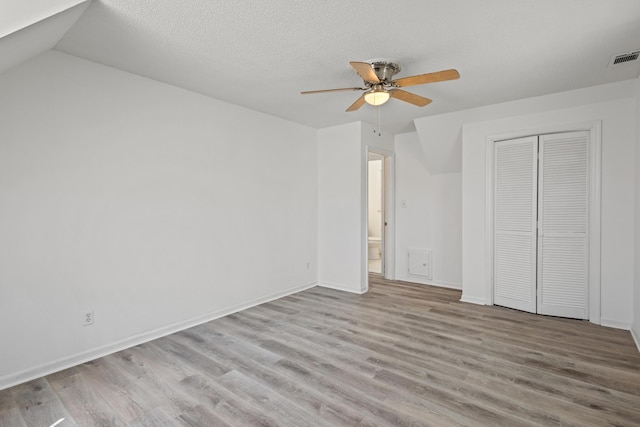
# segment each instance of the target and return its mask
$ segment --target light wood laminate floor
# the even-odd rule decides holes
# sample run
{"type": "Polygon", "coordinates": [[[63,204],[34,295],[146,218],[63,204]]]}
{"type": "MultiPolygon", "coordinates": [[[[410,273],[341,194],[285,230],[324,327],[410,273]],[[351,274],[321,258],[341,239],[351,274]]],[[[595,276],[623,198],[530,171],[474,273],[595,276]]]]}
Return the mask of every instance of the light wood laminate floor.
{"type": "Polygon", "coordinates": [[[259,425],[288,426],[459,425],[516,426],[525,425],[640,426],[640,356],[628,331],[605,328],[587,322],[534,315],[497,307],[477,306],[459,302],[460,291],[398,282],[388,282],[373,276],[369,294],[357,295],[321,288],[314,288],[39,379],[0,392],[0,426],[48,426],[64,417],[58,426],[176,426],[259,425]]]}

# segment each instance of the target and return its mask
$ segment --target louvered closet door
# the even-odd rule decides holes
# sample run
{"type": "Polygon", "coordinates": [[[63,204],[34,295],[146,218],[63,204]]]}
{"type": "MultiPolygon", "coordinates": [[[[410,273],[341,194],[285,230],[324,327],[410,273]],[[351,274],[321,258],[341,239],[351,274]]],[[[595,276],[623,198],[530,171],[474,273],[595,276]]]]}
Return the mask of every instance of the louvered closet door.
{"type": "Polygon", "coordinates": [[[588,285],[589,255],[588,251],[589,227],[589,134],[585,132],[566,133],[540,136],[539,192],[538,211],[539,228],[538,233],[538,313],[543,314],[584,319],[588,319],[588,285]]]}
{"type": "Polygon", "coordinates": [[[514,140],[496,142],[495,146],[494,239],[494,304],[536,313],[536,217],[537,195],[537,154],[538,137],[528,137],[514,140]]]}

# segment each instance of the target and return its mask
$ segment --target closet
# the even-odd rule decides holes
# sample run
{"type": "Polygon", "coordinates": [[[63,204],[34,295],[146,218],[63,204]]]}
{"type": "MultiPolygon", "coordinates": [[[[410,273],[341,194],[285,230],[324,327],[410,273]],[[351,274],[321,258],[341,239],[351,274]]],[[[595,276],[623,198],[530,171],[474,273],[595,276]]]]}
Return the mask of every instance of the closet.
{"type": "Polygon", "coordinates": [[[496,142],[494,153],[494,258],[493,298],[495,304],[535,313],[583,319],[589,319],[589,217],[590,173],[589,132],[581,131],[533,136],[496,142]]]}

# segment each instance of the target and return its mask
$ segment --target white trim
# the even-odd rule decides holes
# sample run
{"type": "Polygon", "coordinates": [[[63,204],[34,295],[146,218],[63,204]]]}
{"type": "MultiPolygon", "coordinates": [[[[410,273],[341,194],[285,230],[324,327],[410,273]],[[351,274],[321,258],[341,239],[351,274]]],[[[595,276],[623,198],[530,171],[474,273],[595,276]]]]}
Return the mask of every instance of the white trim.
{"type": "Polygon", "coordinates": [[[487,305],[493,305],[493,301],[494,253],[494,198],[495,176],[495,144],[496,140],[487,136],[485,140],[485,161],[486,165],[485,192],[485,300],[487,305]]]}
{"type": "Polygon", "coordinates": [[[463,293],[460,299],[461,302],[469,303],[479,305],[490,305],[492,304],[487,304],[487,301],[483,298],[471,297],[467,296],[463,293]]]}
{"type": "Polygon", "coordinates": [[[317,286],[336,290],[341,291],[357,294],[363,294],[367,292],[367,290],[361,290],[355,289],[349,285],[329,282],[318,282],[317,286]]]}
{"type": "Polygon", "coordinates": [[[590,241],[589,250],[590,255],[589,264],[590,267],[589,276],[590,285],[589,290],[589,320],[597,324],[601,323],[601,210],[602,150],[601,145],[602,125],[601,121],[594,121],[589,129],[590,133],[590,152],[591,172],[590,177],[591,181],[589,184],[591,194],[589,196],[592,206],[590,212],[589,237],[590,241]]]}
{"type": "Polygon", "coordinates": [[[619,329],[626,330],[631,330],[631,323],[629,322],[624,322],[617,320],[605,318],[601,318],[600,321],[601,319],[600,325],[602,326],[619,329]]]}
{"type": "Polygon", "coordinates": [[[639,352],[640,352],[640,338],[633,328],[631,328],[630,331],[633,339],[639,352]]]}
{"type": "Polygon", "coordinates": [[[590,216],[590,240],[589,251],[590,255],[589,266],[589,321],[598,324],[602,324],[601,313],[601,173],[601,130],[602,124],[601,119],[583,122],[545,125],[535,128],[490,135],[485,136],[485,158],[486,164],[485,175],[485,300],[487,305],[493,305],[493,227],[493,209],[494,197],[493,193],[494,179],[494,158],[495,142],[508,139],[514,139],[527,136],[576,131],[588,131],[590,135],[591,168],[590,173],[591,179],[590,192],[591,207],[590,216]]]}
{"type": "Polygon", "coordinates": [[[0,377],[0,390],[38,378],[126,349],[217,319],[243,310],[317,286],[317,281],[293,287],[288,289],[211,312],[169,325],[162,327],[127,338],[93,349],[17,372],[0,377]]]}
{"type": "Polygon", "coordinates": [[[459,290],[462,290],[462,283],[457,283],[442,281],[437,281],[426,279],[420,278],[415,276],[407,275],[402,276],[396,276],[395,280],[408,282],[421,284],[440,287],[459,290]]]}
{"type": "Polygon", "coordinates": [[[395,162],[395,154],[392,153],[384,158],[385,168],[385,207],[386,215],[385,220],[387,224],[385,244],[385,261],[384,275],[385,279],[392,280],[395,274],[396,247],[395,244],[395,220],[396,216],[395,209],[395,173],[396,169],[395,162]]]}

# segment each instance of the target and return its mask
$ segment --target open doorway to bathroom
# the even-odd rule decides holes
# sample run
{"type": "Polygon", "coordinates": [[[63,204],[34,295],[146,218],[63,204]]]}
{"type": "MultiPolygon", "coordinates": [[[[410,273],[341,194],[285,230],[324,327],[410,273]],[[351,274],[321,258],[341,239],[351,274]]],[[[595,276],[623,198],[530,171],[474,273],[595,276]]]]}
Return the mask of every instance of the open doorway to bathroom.
{"type": "Polygon", "coordinates": [[[368,272],[376,274],[384,275],[385,239],[385,190],[384,192],[385,173],[384,156],[369,151],[368,156],[368,248],[368,272]]]}

